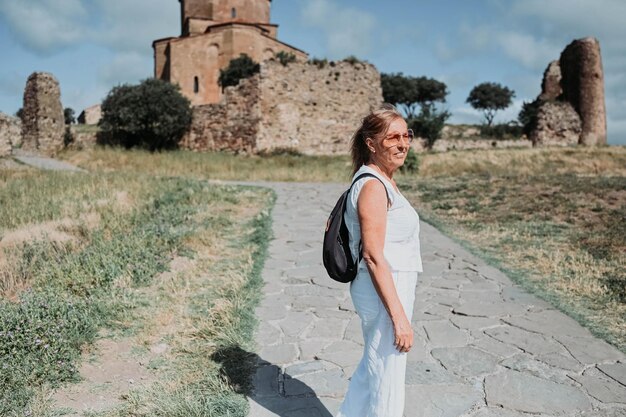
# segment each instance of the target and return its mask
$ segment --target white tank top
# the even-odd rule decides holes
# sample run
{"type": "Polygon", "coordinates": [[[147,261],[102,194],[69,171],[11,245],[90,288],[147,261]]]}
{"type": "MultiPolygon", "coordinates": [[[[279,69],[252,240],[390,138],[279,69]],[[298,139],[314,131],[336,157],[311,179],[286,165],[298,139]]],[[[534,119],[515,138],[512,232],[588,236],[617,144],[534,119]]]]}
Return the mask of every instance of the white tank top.
{"type": "MultiPolygon", "coordinates": [[[[352,180],[364,173],[371,173],[381,180],[387,190],[391,205],[388,209],[387,214],[386,233],[384,245],[384,256],[392,271],[412,271],[423,272],[422,266],[419,237],[419,216],[408,201],[400,192],[396,191],[392,184],[377,171],[364,164],[354,175],[352,180]]],[[[359,253],[359,243],[361,239],[361,228],[358,220],[357,207],[359,194],[367,180],[377,180],[368,176],[357,181],[352,188],[346,206],[345,220],[350,236],[350,245],[352,256],[356,260],[359,253]]],[[[362,259],[359,268],[367,268],[362,259]]]]}

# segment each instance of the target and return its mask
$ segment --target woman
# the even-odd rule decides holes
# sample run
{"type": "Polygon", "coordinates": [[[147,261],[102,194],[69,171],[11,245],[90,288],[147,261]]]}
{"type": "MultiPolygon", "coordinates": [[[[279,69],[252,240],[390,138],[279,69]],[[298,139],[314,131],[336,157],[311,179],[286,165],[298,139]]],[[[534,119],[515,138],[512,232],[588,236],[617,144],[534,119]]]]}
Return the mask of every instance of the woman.
{"type": "Polygon", "coordinates": [[[364,342],[364,354],[351,379],[348,391],[337,417],[402,417],[404,408],[405,376],[407,354],[413,345],[413,332],[410,321],[412,314],[418,272],[422,272],[419,241],[419,216],[397,188],[393,176],[397,169],[403,165],[413,136],[402,116],[393,106],[386,104],[364,118],[361,125],[352,138],[351,151],[355,178],[366,172],[375,175],[362,178],[354,184],[347,202],[345,219],[350,235],[350,243],[353,259],[360,257],[359,248],[362,243],[362,258],[357,276],[350,286],[352,301],[361,320],[364,342]]]}

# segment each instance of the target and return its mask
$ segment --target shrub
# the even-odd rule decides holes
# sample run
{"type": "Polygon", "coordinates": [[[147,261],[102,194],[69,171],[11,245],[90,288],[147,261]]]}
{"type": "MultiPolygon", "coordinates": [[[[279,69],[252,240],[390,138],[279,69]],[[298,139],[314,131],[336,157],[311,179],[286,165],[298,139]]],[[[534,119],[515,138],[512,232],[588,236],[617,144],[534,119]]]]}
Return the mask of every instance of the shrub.
{"type": "Polygon", "coordinates": [[[221,87],[222,91],[229,86],[236,86],[242,78],[243,79],[248,78],[260,71],[260,65],[253,60],[246,54],[241,54],[238,58],[232,59],[226,68],[220,70],[220,74],[218,79],[218,83],[221,87]]]}
{"type": "Polygon", "coordinates": [[[418,136],[426,139],[426,145],[431,150],[435,142],[440,137],[446,121],[450,116],[449,112],[445,110],[437,110],[433,104],[423,105],[420,112],[416,117],[409,119],[409,126],[415,133],[418,136]]]}
{"type": "Polygon", "coordinates": [[[295,54],[288,52],[282,51],[280,51],[275,54],[275,58],[284,66],[287,66],[289,63],[296,62],[296,58],[295,54]]]}
{"type": "Polygon", "coordinates": [[[362,63],[362,61],[355,56],[353,55],[351,55],[343,59],[343,61],[349,63],[349,64],[354,66],[354,65],[362,63]]]}
{"type": "Polygon", "coordinates": [[[491,125],[481,125],[480,130],[481,136],[490,138],[501,139],[519,139],[523,132],[523,126],[514,121],[508,123],[491,125]]]}
{"type": "Polygon", "coordinates": [[[308,63],[312,65],[318,66],[317,67],[318,69],[322,69],[328,65],[328,60],[325,58],[321,59],[317,58],[311,58],[313,59],[309,59],[308,63]]]}
{"type": "Polygon", "coordinates": [[[400,167],[400,171],[404,173],[414,174],[418,172],[419,168],[419,160],[417,155],[413,148],[409,148],[409,150],[406,158],[404,164],[400,167]]]}
{"type": "Polygon", "coordinates": [[[123,85],[113,88],[102,103],[102,118],[99,124],[104,134],[111,142],[120,144],[128,148],[135,146],[143,147],[152,151],[157,150],[175,148],[182,135],[187,131],[191,123],[191,109],[189,100],[182,95],[178,86],[156,79],[146,79],[138,85],[123,85]]]}
{"type": "Polygon", "coordinates": [[[537,122],[537,116],[538,112],[541,102],[537,99],[531,102],[523,102],[522,107],[518,115],[518,122],[522,125],[523,133],[529,136],[532,131],[536,128],[537,122]]]}

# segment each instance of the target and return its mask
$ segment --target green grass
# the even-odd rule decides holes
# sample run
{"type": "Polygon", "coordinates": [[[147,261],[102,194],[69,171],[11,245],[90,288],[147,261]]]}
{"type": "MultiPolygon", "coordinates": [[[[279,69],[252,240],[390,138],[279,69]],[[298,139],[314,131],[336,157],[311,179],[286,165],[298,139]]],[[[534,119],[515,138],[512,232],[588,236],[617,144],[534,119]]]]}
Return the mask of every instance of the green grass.
{"type": "MultiPolygon", "coordinates": [[[[0,199],[12,202],[11,211],[1,221],[3,235],[14,233],[15,228],[31,228],[39,222],[76,217],[81,211],[98,213],[98,222],[64,232],[78,236],[76,240],[57,241],[44,238],[34,241],[29,239],[14,248],[10,255],[16,261],[4,266],[13,268],[14,281],[3,280],[3,293],[12,295],[0,301],[0,415],[17,416],[39,408],[43,391],[76,380],[82,349],[93,341],[99,329],[106,327],[123,331],[140,332],[137,313],[153,302],[150,297],[142,296],[141,289],[149,287],[157,273],[165,271],[172,256],[193,256],[201,246],[192,244],[200,230],[229,242],[230,233],[243,221],[248,225],[240,231],[244,237],[236,236],[237,250],[223,261],[241,267],[234,253],[262,264],[264,253],[261,236],[267,241],[268,211],[259,217],[251,212],[232,216],[244,207],[256,207],[256,212],[268,206],[268,193],[237,187],[208,185],[204,182],[181,178],[169,178],[132,174],[75,175],[64,173],[5,172],[0,189],[0,199]],[[127,197],[120,203],[120,191],[127,197]],[[252,223],[248,220],[251,216],[258,219],[252,223]],[[33,193],[17,192],[20,188],[33,193]]],[[[239,336],[237,344],[251,341],[252,317],[242,316],[241,325],[228,331],[239,336]]],[[[253,266],[251,272],[249,303],[253,305],[259,292],[258,266],[253,266]]],[[[200,301],[210,304],[210,297],[200,301]]],[[[215,295],[223,290],[214,287],[215,295]]]]}

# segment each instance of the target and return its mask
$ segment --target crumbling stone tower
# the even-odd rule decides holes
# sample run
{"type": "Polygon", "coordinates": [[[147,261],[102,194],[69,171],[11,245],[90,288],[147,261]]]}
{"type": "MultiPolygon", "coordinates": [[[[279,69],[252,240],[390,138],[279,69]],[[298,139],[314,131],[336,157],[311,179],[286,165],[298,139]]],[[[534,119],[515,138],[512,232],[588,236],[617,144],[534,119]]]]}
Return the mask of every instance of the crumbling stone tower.
{"type": "Polygon", "coordinates": [[[221,99],[222,94],[217,82],[219,75],[219,70],[227,66],[231,60],[245,53],[258,62],[272,57],[278,52],[282,51],[295,54],[298,58],[307,59],[307,53],[277,40],[277,25],[270,23],[270,12],[271,0],[179,0],[181,8],[181,36],[162,39],[153,42],[155,61],[155,77],[180,85],[183,94],[189,98],[193,105],[216,103],[221,99]]]}
{"type": "Polygon", "coordinates": [[[52,74],[41,72],[35,72],[28,78],[24,92],[22,124],[22,149],[36,151],[52,156],[64,147],[64,135],[65,129],[63,108],[61,103],[59,83],[52,74]]]}

